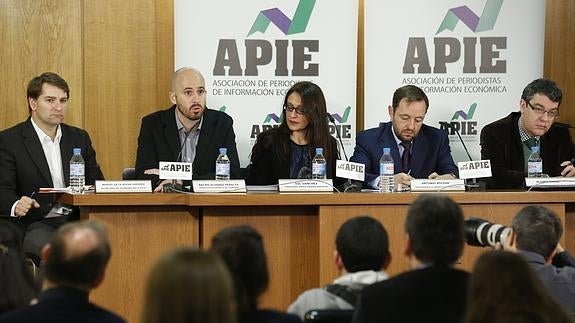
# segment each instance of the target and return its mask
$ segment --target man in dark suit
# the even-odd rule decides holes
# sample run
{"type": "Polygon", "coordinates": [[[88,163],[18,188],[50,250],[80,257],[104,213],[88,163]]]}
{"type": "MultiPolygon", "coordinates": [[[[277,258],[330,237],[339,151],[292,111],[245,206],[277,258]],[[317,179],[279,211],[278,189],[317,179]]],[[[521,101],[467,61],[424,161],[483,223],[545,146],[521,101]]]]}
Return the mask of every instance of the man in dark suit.
{"type": "Polygon", "coordinates": [[[572,142],[568,128],[554,125],[554,121],[559,115],[559,109],[562,99],[562,92],[555,82],[545,79],[537,79],[528,84],[523,91],[520,102],[520,112],[513,112],[506,117],[487,125],[482,129],[480,137],[481,153],[481,158],[491,160],[493,178],[486,180],[488,188],[522,188],[525,184],[524,179],[527,175],[527,162],[533,146],[538,146],[543,163],[543,173],[552,176],[575,176],[575,169],[572,164],[571,159],[575,157],[572,142]]]}
{"type": "Polygon", "coordinates": [[[224,112],[208,109],[206,105],[206,90],[204,77],[198,70],[188,67],[184,67],[175,72],[172,79],[172,88],[169,94],[170,99],[173,104],[170,108],[147,115],[142,119],[138,142],[138,147],[136,161],[136,179],[151,179],[156,191],[161,191],[164,184],[169,181],[159,181],[159,161],[180,161],[193,163],[192,170],[194,179],[215,179],[215,161],[219,154],[219,148],[225,147],[230,161],[232,179],[239,177],[240,169],[232,118],[224,112]]]}
{"type": "Polygon", "coordinates": [[[96,160],[96,155],[87,132],[83,130],[63,123],[69,99],[69,87],[65,80],[56,74],[48,72],[32,79],[28,84],[27,95],[30,117],[24,122],[0,132],[0,214],[10,217],[25,233],[23,249],[38,264],[41,249],[49,240],[54,231],[73,216],[72,210],[54,202],[52,194],[37,194],[40,187],[53,187],[61,188],[69,186],[69,162],[72,156],[73,148],[80,148],[85,164],[85,184],[94,184],[96,179],[103,179],[103,175],[96,160]]]}
{"type": "Polygon", "coordinates": [[[464,316],[469,273],[452,268],[462,253],[464,241],[464,221],[461,207],[445,195],[424,194],[417,198],[408,208],[405,226],[407,241],[405,254],[409,259],[412,270],[364,288],[354,318],[354,323],[382,322],[389,323],[420,323],[431,322],[452,323],[460,322],[464,316]]]}
{"type": "Polygon", "coordinates": [[[39,296],[36,304],[7,313],[0,317],[0,323],[9,323],[26,322],[30,323],[39,322],[45,323],[56,322],[60,323],[73,322],[124,323],[122,318],[89,302],[89,291],[100,285],[104,278],[105,270],[111,254],[110,246],[105,228],[99,223],[92,221],[82,221],[67,224],[58,229],[49,244],[42,249],[42,257],[45,264],[45,278],[42,292],[39,296]]]}
{"type": "Polygon", "coordinates": [[[531,266],[552,295],[560,303],[569,311],[571,315],[575,317],[575,259],[563,248],[559,242],[563,232],[563,227],[561,221],[555,212],[545,207],[537,205],[524,207],[513,219],[511,235],[503,246],[505,250],[517,252],[523,256],[531,266]]]}
{"type": "Polygon", "coordinates": [[[393,96],[392,105],[388,107],[388,112],[392,122],[381,123],[379,127],[366,130],[357,134],[354,153],[350,160],[365,165],[366,175],[364,186],[375,188],[379,187],[379,181],[380,169],[379,162],[382,156],[384,147],[390,148],[394,163],[394,170],[396,174],[394,180],[395,184],[409,185],[410,180],[414,178],[445,179],[457,178],[458,170],[452,158],[447,133],[436,128],[423,124],[429,104],[427,96],[419,87],[412,85],[406,85],[396,90],[393,96]]]}

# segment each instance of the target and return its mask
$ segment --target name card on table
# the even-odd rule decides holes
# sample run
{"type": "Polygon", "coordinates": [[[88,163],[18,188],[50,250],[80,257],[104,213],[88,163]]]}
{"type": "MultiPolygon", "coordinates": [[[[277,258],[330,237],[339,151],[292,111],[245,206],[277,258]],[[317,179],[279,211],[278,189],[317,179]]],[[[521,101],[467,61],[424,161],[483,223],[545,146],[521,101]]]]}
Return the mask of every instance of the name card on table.
{"type": "Polygon", "coordinates": [[[434,192],[443,191],[465,191],[464,179],[437,180],[433,179],[414,179],[410,181],[411,185],[411,191],[436,191],[434,192]]]}
{"type": "Polygon", "coordinates": [[[151,180],[126,180],[118,181],[96,180],[95,185],[95,189],[96,193],[147,193],[152,192],[151,180]]]}
{"type": "Polygon", "coordinates": [[[535,189],[551,189],[549,190],[556,189],[560,190],[563,189],[575,189],[575,177],[525,177],[526,186],[535,189]]]}
{"type": "Polygon", "coordinates": [[[476,161],[470,161],[458,162],[459,178],[461,179],[476,178],[480,178],[491,177],[492,175],[490,160],[480,160],[476,161]]]}
{"type": "Polygon", "coordinates": [[[279,189],[280,192],[333,192],[333,183],[332,179],[278,179],[279,189]]]}
{"type": "Polygon", "coordinates": [[[196,193],[246,193],[246,188],[245,181],[236,179],[234,180],[193,180],[192,183],[193,191],[196,193]]]}
{"type": "Polygon", "coordinates": [[[192,180],[192,163],[182,162],[167,162],[159,161],[159,175],[160,179],[165,179],[186,180],[192,180]]]}

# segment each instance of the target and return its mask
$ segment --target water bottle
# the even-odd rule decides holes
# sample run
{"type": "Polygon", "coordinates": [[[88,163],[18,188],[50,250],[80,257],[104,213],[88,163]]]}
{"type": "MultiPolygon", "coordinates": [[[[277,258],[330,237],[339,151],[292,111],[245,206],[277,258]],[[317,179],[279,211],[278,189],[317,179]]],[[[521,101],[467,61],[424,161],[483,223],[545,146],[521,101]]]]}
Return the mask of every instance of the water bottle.
{"type": "Polygon", "coordinates": [[[528,177],[542,177],[543,170],[542,159],[540,156],[539,152],[539,148],[538,146],[535,146],[531,147],[531,153],[528,159],[528,177]]]}
{"type": "Polygon", "coordinates": [[[73,155],[70,161],[70,178],[69,183],[70,181],[71,192],[76,194],[79,193],[83,193],[84,189],[85,181],[85,163],[82,157],[81,152],[81,148],[73,148],[73,155]]]}
{"type": "Polygon", "coordinates": [[[316,148],[315,150],[316,154],[312,161],[312,179],[326,179],[327,177],[326,166],[327,168],[326,160],[324,156],[323,155],[323,148],[316,148]]]}
{"type": "Polygon", "coordinates": [[[383,148],[383,154],[380,160],[380,182],[379,186],[380,192],[384,192],[386,193],[394,191],[394,162],[390,152],[390,148],[385,147],[387,148],[383,148]]]}
{"type": "Polygon", "coordinates": [[[229,180],[230,178],[230,161],[227,155],[227,148],[219,148],[219,154],[216,160],[215,169],[215,174],[216,172],[215,179],[218,180],[229,180]]]}

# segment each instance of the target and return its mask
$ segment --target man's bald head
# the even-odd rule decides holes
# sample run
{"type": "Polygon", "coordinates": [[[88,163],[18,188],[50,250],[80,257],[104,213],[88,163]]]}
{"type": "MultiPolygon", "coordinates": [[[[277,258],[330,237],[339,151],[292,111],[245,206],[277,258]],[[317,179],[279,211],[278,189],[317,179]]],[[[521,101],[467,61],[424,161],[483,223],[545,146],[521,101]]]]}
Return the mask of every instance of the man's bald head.
{"type": "Polygon", "coordinates": [[[52,240],[46,248],[45,271],[47,280],[56,285],[88,290],[95,287],[100,283],[111,254],[110,246],[105,228],[100,223],[93,221],[82,221],[67,224],[61,227],[55,234],[52,240]]]}

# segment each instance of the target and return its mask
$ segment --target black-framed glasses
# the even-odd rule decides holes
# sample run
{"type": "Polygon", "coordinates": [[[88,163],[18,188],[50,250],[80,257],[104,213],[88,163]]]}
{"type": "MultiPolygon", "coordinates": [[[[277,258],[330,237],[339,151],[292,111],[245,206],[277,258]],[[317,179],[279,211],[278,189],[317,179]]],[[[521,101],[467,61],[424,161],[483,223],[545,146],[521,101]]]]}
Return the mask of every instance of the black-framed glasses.
{"type": "Polygon", "coordinates": [[[546,112],[550,119],[554,119],[558,117],[559,115],[559,111],[558,109],[546,110],[543,108],[538,107],[534,106],[528,101],[526,101],[527,104],[537,116],[542,117],[546,112]]]}
{"type": "Polygon", "coordinates": [[[284,106],[284,110],[287,112],[291,112],[295,111],[297,115],[304,115],[306,114],[306,110],[305,109],[300,107],[301,108],[296,108],[288,104],[289,105],[284,106]]]}

